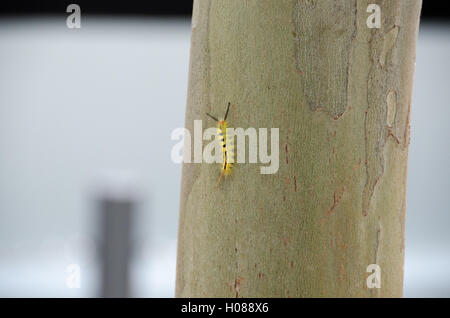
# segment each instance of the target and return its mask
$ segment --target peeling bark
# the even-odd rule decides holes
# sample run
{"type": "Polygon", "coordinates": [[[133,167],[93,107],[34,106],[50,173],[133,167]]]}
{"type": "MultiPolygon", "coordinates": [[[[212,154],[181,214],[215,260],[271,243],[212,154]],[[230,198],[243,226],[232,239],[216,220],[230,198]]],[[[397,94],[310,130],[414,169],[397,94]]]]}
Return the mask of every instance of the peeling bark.
{"type": "Polygon", "coordinates": [[[177,297],[397,297],[402,295],[404,246],[405,202],[410,109],[417,34],[421,0],[358,1],[342,0],[231,0],[223,1],[195,0],[194,5],[186,126],[192,132],[194,119],[203,119],[203,129],[214,125],[204,117],[206,112],[220,114],[229,101],[232,105],[229,116],[231,127],[280,128],[280,169],[275,175],[261,175],[258,164],[236,164],[233,173],[216,186],[220,171],[219,164],[184,164],[182,174],[176,289],[177,297]],[[368,289],[366,284],[368,264],[378,264],[381,268],[381,289],[368,289]],[[367,5],[377,3],[381,9],[381,29],[367,28],[367,5]]]}

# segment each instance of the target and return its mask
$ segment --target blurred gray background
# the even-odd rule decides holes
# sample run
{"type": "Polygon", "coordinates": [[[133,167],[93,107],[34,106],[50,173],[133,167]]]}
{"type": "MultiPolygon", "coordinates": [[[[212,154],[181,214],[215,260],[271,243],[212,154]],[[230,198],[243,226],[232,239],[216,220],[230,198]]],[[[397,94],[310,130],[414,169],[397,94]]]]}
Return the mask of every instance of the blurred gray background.
{"type": "MultiPolygon", "coordinates": [[[[131,295],[139,297],[170,297],[174,296],[177,228],[181,167],[170,160],[171,147],[177,142],[170,140],[172,129],[184,126],[190,41],[190,19],[170,19],[83,17],[81,29],[71,30],[66,27],[65,18],[28,18],[0,19],[0,296],[7,297],[84,297],[97,296],[100,289],[100,242],[96,200],[105,194],[137,200],[131,239],[134,247],[130,265],[131,295]],[[67,284],[67,269],[70,264],[79,264],[81,288],[69,288],[67,284]]],[[[450,151],[448,145],[450,134],[450,25],[422,22],[418,41],[411,126],[407,203],[406,252],[404,297],[450,297],[450,151]]]]}

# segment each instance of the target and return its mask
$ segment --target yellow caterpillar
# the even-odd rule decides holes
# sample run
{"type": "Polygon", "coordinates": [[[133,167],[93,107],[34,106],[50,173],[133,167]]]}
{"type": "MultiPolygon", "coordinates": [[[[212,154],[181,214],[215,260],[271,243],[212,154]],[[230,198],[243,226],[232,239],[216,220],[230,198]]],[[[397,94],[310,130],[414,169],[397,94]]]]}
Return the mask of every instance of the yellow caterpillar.
{"type": "Polygon", "coordinates": [[[233,141],[230,137],[230,140],[227,140],[227,134],[226,132],[228,125],[227,121],[226,121],[230,106],[230,103],[228,103],[227,109],[223,120],[220,120],[208,113],[205,114],[217,122],[218,122],[217,134],[219,137],[220,142],[223,155],[223,160],[221,170],[221,174],[219,178],[218,185],[220,184],[222,177],[230,174],[234,157],[233,141]]]}

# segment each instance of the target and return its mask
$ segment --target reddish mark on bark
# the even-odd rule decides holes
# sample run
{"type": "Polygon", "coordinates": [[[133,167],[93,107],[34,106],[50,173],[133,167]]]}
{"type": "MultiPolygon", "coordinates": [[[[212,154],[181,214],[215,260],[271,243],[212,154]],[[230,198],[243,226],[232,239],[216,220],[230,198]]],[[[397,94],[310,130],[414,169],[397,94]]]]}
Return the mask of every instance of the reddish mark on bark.
{"type": "Polygon", "coordinates": [[[289,162],[288,157],[288,144],[286,141],[285,148],[285,156],[286,164],[290,163],[289,162]]]}
{"type": "Polygon", "coordinates": [[[405,147],[409,145],[410,141],[410,120],[411,104],[409,104],[408,108],[407,119],[404,132],[403,134],[404,144],[405,147]]]}
{"type": "Polygon", "coordinates": [[[283,196],[283,201],[286,201],[286,195],[283,196]]]}
{"type": "Polygon", "coordinates": [[[258,279],[260,279],[264,277],[264,274],[260,272],[258,274],[258,279]]]}
{"type": "Polygon", "coordinates": [[[297,192],[297,180],[295,174],[293,178],[294,178],[294,191],[297,192]]]}
{"type": "Polygon", "coordinates": [[[235,279],[234,286],[236,294],[236,299],[239,295],[239,291],[240,293],[241,284],[246,280],[242,277],[238,277],[235,279]]]}
{"type": "Polygon", "coordinates": [[[338,205],[342,198],[342,196],[344,192],[345,188],[343,186],[343,188],[339,190],[334,192],[333,197],[333,203],[329,210],[327,211],[326,216],[330,216],[334,211],[337,205],[338,205]]]}
{"type": "Polygon", "coordinates": [[[293,268],[294,267],[294,263],[292,260],[290,263],[290,267],[293,268]]]}
{"type": "MultiPolygon", "coordinates": [[[[334,191],[333,196],[333,202],[331,206],[327,211],[325,214],[325,217],[320,221],[324,222],[326,217],[329,217],[335,210],[337,206],[341,200],[343,195],[346,190],[347,187],[349,186],[351,177],[349,177],[349,178],[346,182],[345,181],[343,186],[334,191]]],[[[352,175],[355,170],[361,165],[361,158],[352,168],[352,175]]]]}
{"type": "Polygon", "coordinates": [[[385,138],[393,137],[393,138],[398,145],[402,144],[401,143],[399,139],[395,134],[393,131],[392,127],[388,126],[387,127],[387,137],[385,138]]]}
{"type": "Polygon", "coordinates": [[[285,247],[288,245],[289,241],[286,237],[282,237],[283,243],[285,247]]]}
{"type": "Polygon", "coordinates": [[[317,105],[313,112],[322,112],[329,115],[333,120],[337,120],[343,115],[345,111],[341,113],[334,115],[330,113],[327,109],[320,105],[317,105]]]}

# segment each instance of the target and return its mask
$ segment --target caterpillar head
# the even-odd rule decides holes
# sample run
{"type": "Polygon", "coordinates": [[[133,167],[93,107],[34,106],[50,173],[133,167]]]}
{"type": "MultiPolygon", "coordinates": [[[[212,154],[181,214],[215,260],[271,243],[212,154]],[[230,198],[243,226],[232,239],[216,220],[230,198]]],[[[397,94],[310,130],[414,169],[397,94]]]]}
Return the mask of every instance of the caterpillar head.
{"type": "Polygon", "coordinates": [[[227,121],[223,120],[220,120],[219,123],[219,129],[223,130],[221,131],[226,131],[227,125],[227,121]]]}

